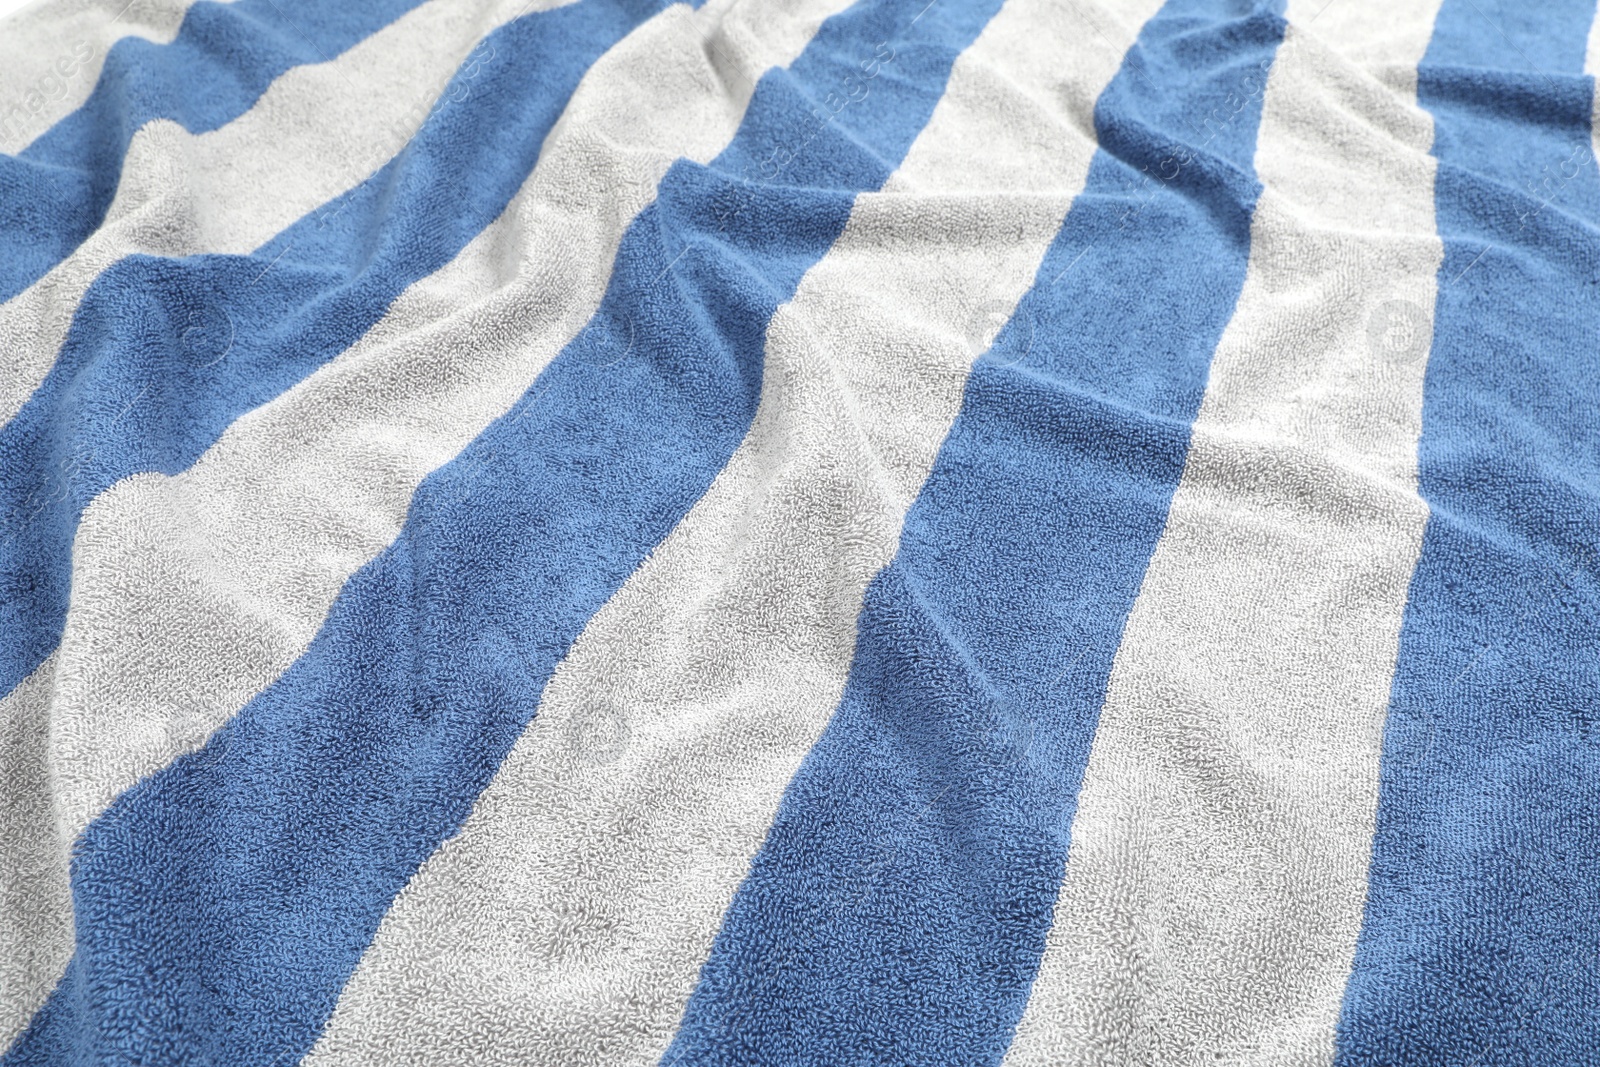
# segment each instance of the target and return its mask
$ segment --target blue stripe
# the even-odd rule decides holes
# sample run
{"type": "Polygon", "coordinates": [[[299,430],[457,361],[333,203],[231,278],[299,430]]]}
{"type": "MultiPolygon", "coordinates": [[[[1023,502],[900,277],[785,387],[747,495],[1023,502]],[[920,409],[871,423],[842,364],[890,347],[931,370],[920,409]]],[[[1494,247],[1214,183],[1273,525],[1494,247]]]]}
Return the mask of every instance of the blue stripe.
{"type": "Polygon", "coordinates": [[[73,864],[78,950],[63,981],[6,1063],[116,1062],[265,1064],[309,1049],[394,895],[440,842],[455,831],[534,712],[545,681],[584,624],[700,497],[746,433],[760,394],[765,329],[772,314],[842,231],[857,191],[880,187],[929,116],[955,58],[992,14],[996,2],[937,5],[866,95],[824,123],[882,42],[912,18],[923,0],[866,0],[828,22],[791,69],[764,76],[733,144],[709,167],[678,162],[663,181],[657,201],[628,228],[597,319],[635,342],[628,357],[599,370],[579,342],[566,348],[520,405],[420,487],[399,540],[350,580],[308,653],[211,740],[211,744],[130,790],[87,830],[73,864]],[[778,151],[796,154],[774,185],[756,189],[735,176],[760,173],[778,151]]]}
{"type": "Polygon", "coordinates": [[[769,835],[733,902],[665,1064],[998,1064],[1020,1018],[1044,945],[1064,867],[1075,800],[1116,647],[1180,476],[1211,356],[1243,284],[1257,183],[1252,167],[1261,89],[1284,28],[1275,6],[1226,0],[1167,0],[1095,106],[1100,149],[1029,294],[968,380],[962,408],[907,519],[896,559],[868,587],[850,679],[833,720],[789,787],[769,835]]]}
{"type": "Polygon", "coordinates": [[[1591,150],[1592,80],[1581,73],[1594,0],[1558,0],[1530,6],[1498,0],[1445,0],[1419,76],[1419,99],[1436,121],[1436,221],[1445,247],[1424,396],[1419,485],[1431,511],[1405,615],[1381,766],[1380,800],[1365,919],[1338,1031],[1339,1064],[1593,1064],[1600,1051],[1600,756],[1600,574],[1595,531],[1600,528],[1600,288],[1600,178],[1591,150]]]}
{"type": "MultiPolygon", "coordinates": [[[[422,0],[365,0],[355,3],[321,0],[239,0],[231,4],[199,2],[190,7],[174,40],[161,46],[139,37],[125,37],[110,48],[95,87],[85,104],[44,132],[17,156],[0,155],[0,302],[18,294],[64,259],[99,226],[114,197],[128,146],[140,126],[159,118],[171,119],[195,134],[216,129],[247,111],[277,77],[294,65],[324,63],[417,6],[422,0]]],[[[26,131],[30,115],[27,98],[7,102],[0,121],[13,131],[26,131]]],[[[92,54],[74,50],[71,67],[92,54]]]]}
{"type": "Polygon", "coordinates": [[[68,607],[72,542],[80,515],[98,493],[136,471],[180,472],[189,466],[237,417],[286,390],[357,341],[407,286],[444,266],[505,208],[536,162],[539,149],[585,72],[600,55],[657,9],[661,0],[585,0],[509,22],[489,36],[458,71],[438,106],[406,149],[358,187],[302,219],[250,256],[126,257],[101,274],[85,294],[56,364],[17,416],[0,430],[0,633],[0,693],[9,690],[35,669],[59,642],[68,607]]]}

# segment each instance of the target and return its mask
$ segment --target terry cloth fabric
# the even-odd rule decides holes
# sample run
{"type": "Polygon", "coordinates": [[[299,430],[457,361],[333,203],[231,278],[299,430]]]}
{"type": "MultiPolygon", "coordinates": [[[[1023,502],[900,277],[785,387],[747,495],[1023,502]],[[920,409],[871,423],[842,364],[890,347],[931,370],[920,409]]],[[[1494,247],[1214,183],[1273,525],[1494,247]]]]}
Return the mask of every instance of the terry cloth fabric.
{"type": "Polygon", "coordinates": [[[38,0],[0,21],[0,1065],[718,1067],[1402,1066],[1600,1065],[1600,167],[1596,157],[1596,0],[196,0],[38,0]]]}

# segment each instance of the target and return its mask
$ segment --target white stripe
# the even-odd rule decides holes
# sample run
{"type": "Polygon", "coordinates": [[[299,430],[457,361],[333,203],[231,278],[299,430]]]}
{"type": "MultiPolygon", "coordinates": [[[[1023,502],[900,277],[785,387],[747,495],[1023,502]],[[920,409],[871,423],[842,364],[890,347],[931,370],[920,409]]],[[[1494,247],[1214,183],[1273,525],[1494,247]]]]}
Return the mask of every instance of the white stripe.
{"type": "Polygon", "coordinates": [[[37,670],[0,703],[0,853],[5,859],[0,865],[0,1050],[4,1050],[23,1029],[61,975],[73,950],[73,928],[67,866],[68,853],[54,838],[48,720],[42,711],[48,696],[49,666],[37,670]]]}
{"type": "Polygon", "coordinates": [[[1238,307],[1216,351],[1181,482],[1118,650],[1078,802],[1064,884],[1033,994],[1006,1062],[1009,1067],[1080,1064],[1304,1064],[1332,1062],[1334,1029],[1361,922],[1376,807],[1379,745],[1407,592],[1427,514],[1415,485],[1424,368],[1442,247],[1434,228],[1431,120],[1415,106],[1414,77],[1390,77],[1392,63],[1416,69],[1439,4],[1357,0],[1290,2],[1292,26],[1268,79],[1255,162],[1265,188],[1253,221],[1250,260],[1238,307]],[[1376,64],[1391,89],[1347,56],[1376,64]]]}
{"type": "Polygon", "coordinates": [[[60,120],[84,104],[98,80],[106,54],[118,39],[137,36],[161,45],[172,42],[194,0],[51,0],[32,4],[6,15],[0,30],[0,153],[17,154],[60,120]]]}
{"type": "MultiPolygon", "coordinates": [[[[558,7],[575,0],[430,0],[327,63],[293,68],[275,81],[248,112],[217,130],[195,136],[170,120],[156,120],[141,128],[130,143],[117,192],[102,224],[79,248],[28,289],[0,306],[0,349],[9,357],[0,381],[0,423],[11,418],[43,380],[55,360],[83,294],[105,268],[132,253],[176,257],[202,253],[242,255],[251,252],[300,217],[359,184],[405,146],[451,78],[484,35],[525,12],[558,7]]],[[[210,326],[223,336],[221,313],[210,326]]]]}
{"type": "MultiPolygon", "coordinates": [[[[1060,0],[1011,0],[955,65],[945,96],[883,193],[858,195],[847,229],[770,322],[760,405],[749,433],[705,497],[594,618],[551,679],[534,719],[456,837],[442,844],[395,902],[307,1064],[462,1064],[489,1062],[563,1066],[653,1064],[669,1043],[728,903],[768,830],[783,790],[840,700],[854,650],[857,618],[868,582],[893,557],[902,523],[958,410],[971,359],[970,326],[1000,306],[1007,314],[1030,285],[1074,195],[1081,190],[1095,147],[1091,107],[1123,58],[1060,0]],[[582,742],[589,731],[622,743],[614,762],[591,762],[610,753],[582,742]]],[[[1160,0],[1120,0],[1095,18],[1125,45],[1160,0]]],[[[917,29],[890,43],[910,48],[917,29]]]]}
{"type": "Polygon", "coordinates": [[[70,843],[124,788],[205,742],[213,730],[279,676],[306,648],[346,579],[396,538],[416,486],[506,410],[592,315],[603,294],[622,233],[674,158],[708,161],[732,138],[761,70],[789,63],[842,0],[805,0],[789,9],[723,21],[730,0],[717,0],[695,15],[679,4],[650,20],[600,59],[585,77],[514,203],[449,265],[405,292],[368,336],[284,395],[239,419],[189,470],[177,476],[137,475],[101,494],[84,513],[75,542],[70,610],[61,647],[34,675],[0,702],[9,798],[0,843],[44,858],[30,872],[0,871],[6,1000],[26,1020],[57,979],[71,948],[65,857],[70,843]],[[48,722],[49,750],[36,734],[48,722]]]}

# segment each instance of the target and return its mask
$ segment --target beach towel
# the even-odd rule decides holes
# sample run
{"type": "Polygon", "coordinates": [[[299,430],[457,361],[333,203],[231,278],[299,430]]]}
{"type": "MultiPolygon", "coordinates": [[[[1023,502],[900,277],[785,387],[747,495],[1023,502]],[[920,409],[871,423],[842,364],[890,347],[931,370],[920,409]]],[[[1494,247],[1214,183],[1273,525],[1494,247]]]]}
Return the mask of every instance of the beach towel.
{"type": "Polygon", "coordinates": [[[1600,186],[1596,0],[104,0],[33,0],[0,19],[0,1066],[235,1067],[1479,1067],[1600,1065],[1600,186]]]}

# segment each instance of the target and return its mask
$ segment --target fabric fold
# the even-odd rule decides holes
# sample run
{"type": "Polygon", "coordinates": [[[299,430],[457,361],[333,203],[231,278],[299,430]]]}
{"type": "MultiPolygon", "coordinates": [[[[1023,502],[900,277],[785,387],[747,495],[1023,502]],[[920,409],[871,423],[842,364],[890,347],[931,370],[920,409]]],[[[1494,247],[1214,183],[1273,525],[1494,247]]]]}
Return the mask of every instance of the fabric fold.
{"type": "MultiPolygon", "coordinates": [[[[50,371],[86,290],[116,260],[136,253],[173,258],[202,254],[248,255],[301,217],[326,206],[378,171],[414,136],[432,110],[470,93],[475,77],[458,82],[451,100],[438,99],[460,66],[477,73],[495,49],[481,38],[502,24],[532,10],[561,6],[560,0],[500,0],[468,4],[432,0],[417,7],[330,60],[292,68],[273,82],[245,113],[219,128],[194,135],[172,119],[152,118],[131,137],[112,200],[94,233],[37,281],[0,306],[0,344],[9,355],[0,382],[0,426],[12,418],[50,371]]],[[[218,339],[203,335],[227,324],[224,308],[206,308],[180,334],[180,347],[197,350],[218,339]]],[[[200,361],[222,354],[219,346],[200,361]]]]}
{"type": "MultiPolygon", "coordinates": [[[[0,300],[10,300],[78,247],[100,225],[116,191],[125,153],[138,130],[153,119],[169,118],[194,134],[216,129],[248,110],[277,77],[296,65],[326,62],[416,6],[421,0],[374,0],[353,4],[308,0],[234,0],[228,3],[200,2],[184,8],[162,0],[147,10],[143,0],[121,0],[110,26],[144,27],[149,35],[119,36],[96,65],[91,42],[81,49],[76,41],[53,57],[39,53],[11,68],[26,87],[34,63],[44,59],[59,77],[70,62],[74,80],[98,76],[84,102],[42,131],[35,124],[50,108],[32,109],[33,93],[49,93],[44,72],[20,96],[28,116],[17,116],[14,134],[0,126],[0,153],[0,300]],[[181,23],[168,39],[168,27],[181,15],[181,23]]],[[[54,21],[53,11],[21,12],[23,41],[45,41],[41,19],[54,21]]],[[[55,23],[49,37],[65,27],[55,23]]]]}

